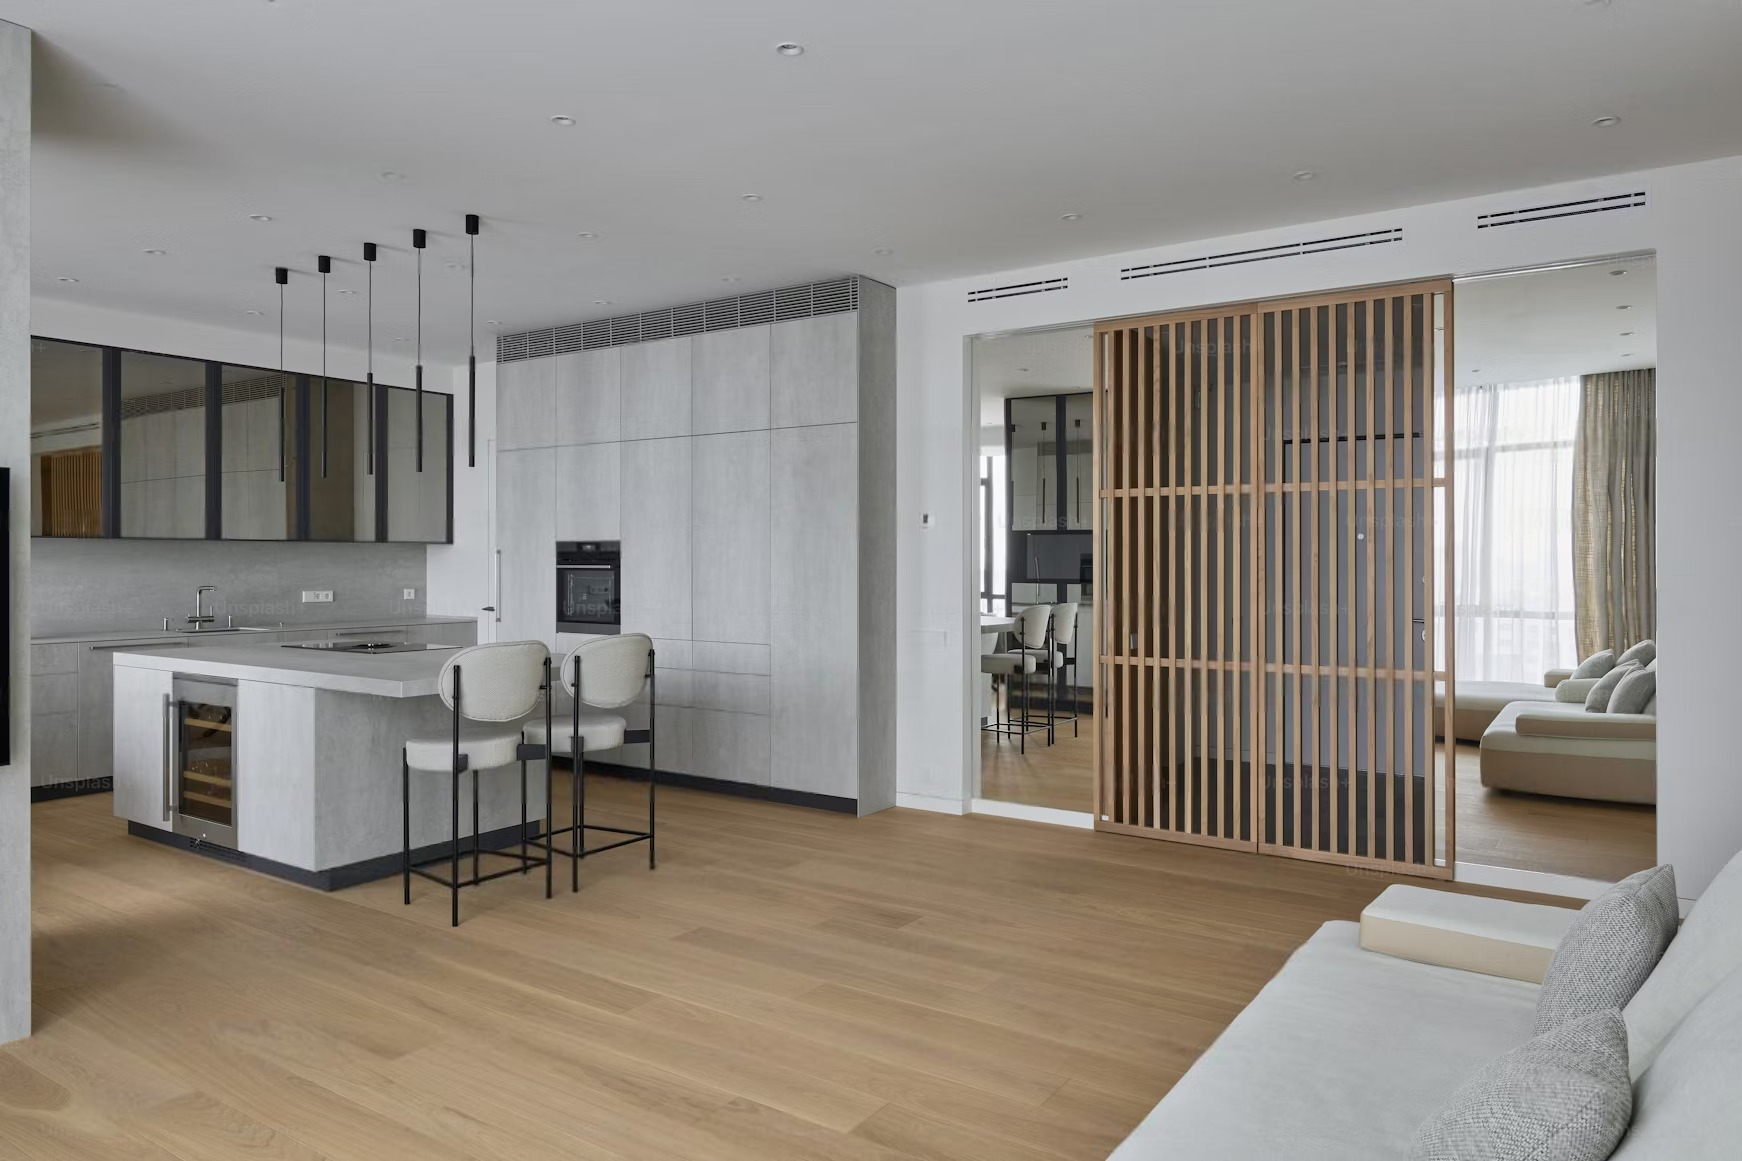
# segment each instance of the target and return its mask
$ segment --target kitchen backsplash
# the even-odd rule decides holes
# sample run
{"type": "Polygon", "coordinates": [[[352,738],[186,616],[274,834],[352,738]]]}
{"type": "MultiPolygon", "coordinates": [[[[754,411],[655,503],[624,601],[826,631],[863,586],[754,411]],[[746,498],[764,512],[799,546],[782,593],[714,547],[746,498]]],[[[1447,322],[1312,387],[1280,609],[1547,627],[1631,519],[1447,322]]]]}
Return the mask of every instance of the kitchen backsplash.
{"type": "Polygon", "coordinates": [[[240,625],[366,619],[426,613],[426,547],[420,544],[376,544],[37,539],[32,542],[31,627],[33,634],[160,628],[166,615],[177,626],[192,612],[196,585],[218,586],[207,599],[221,626],[229,615],[240,625]],[[332,603],[302,603],[304,590],[332,590],[332,603]],[[402,599],[407,588],[417,592],[414,600],[402,599]]]}

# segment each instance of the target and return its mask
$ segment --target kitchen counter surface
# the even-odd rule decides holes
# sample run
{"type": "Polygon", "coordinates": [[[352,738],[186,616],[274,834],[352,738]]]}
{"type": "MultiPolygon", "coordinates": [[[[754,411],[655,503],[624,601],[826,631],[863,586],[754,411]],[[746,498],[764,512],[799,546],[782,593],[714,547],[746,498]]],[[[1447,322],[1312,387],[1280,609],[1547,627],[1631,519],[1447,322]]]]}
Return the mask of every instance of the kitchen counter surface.
{"type": "MultiPolygon", "coordinates": [[[[117,641],[184,641],[208,636],[233,641],[239,638],[245,641],[251,634],[245,630],[209,629],[197,634],[163,630],[156,627],[129,631],[115,630],[84,631],[67,627],[52,627],[46,630],[32,632],[31,644],[98,643],[117,641]]],[[[401,627],[467,623],[474,622],[477,618],[461,616],[411,615],[356,619],[274,624],[254,626],[274,632],[320,631],[378,627],[401,627]]]]}
{"type": "Polygon", "coordinates": [[[434,696],[439,670],[457,649],[441,648],[402,653],[360,654],[297,648],[270,643],[236,643],[232,641],[217,647],[142,648],[115,653],[114,663],[117,668],[145,669],[268,684],[394,698],[434,696]]]}

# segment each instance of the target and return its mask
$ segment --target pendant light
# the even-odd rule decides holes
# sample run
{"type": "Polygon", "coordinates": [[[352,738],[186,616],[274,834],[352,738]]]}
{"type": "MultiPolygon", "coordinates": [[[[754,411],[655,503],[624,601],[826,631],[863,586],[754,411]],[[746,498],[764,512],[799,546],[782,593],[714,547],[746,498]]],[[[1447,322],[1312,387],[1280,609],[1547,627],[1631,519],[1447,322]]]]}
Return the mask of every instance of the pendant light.
{"type": "Polygon", "coordinates": [[[286,481],[285,455],[286,447],[285,432],[287,420],[285,382],[287,371],[285,364],[285,288],[288,283],[288,268],[278,266],[275,270],[275,282],[278,288],[279,300],[278,320],[279,324],[278,393],[279,428],[278,437],[278,474],[280,484],[286,481]]]}
{"type": "Polygon", "coordinates": [[[416,470],[420,474],[424,469],[423,405],[422,322],[423,295],[422,290],[423,252],[427,245],[427,232],[424,228],[413,229],[413,246],[416,253],[416,352],[415,375],[415,412],[416,434],[415,454],[416,470]]]}
{"type": "Polygon", "coordinates": [[[373,368],[373,265],[377,258],[377,245],[371,242],[363,243],[363,255],[367,270],[366,329],[367,445],[366,474],[373,475],[375,470],[375,427],[376,390],[373,368]]]}
{"type": "Polygon", "coordinates": [[[329,386],[327,373],[328,347],[328,276],[331,272],[332,260],[330,256],[320,255],[317,259],[317,269],[321,277],[321,423],[320,472],[322,480],[328,478],[329,386]]]}
{"type": "Polygon", "coordinates": [[[476,467],[476,372],[477,368],[476,349],[476,277],[475,264],[476,240],[481,228],[480,216],[476,214],[467,214],[465,218],[465,230],[468,237],[469,253],[468,262],[469,284],[469,332],[470,340],[468,366],[468,467],[476,467]]]}

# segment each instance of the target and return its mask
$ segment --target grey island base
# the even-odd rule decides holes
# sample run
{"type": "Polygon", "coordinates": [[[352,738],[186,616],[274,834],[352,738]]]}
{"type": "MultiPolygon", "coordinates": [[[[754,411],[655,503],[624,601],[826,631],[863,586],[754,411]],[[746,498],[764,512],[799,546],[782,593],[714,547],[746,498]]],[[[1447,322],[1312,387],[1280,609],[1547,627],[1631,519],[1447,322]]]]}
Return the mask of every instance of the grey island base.
{"type": "MultiPolygon", "coordinates": [[[[215,647],[128,650],[114,655],[114,813],[128,822],[130,832],[322,889],[334,889],[399,873],[402,844],[401,749],[408,737],[448,737],[453,716],[435,695],[437,675],[450,649],[360,656],[263,644],[228,644],[215,647]],[[234,689],[226,765],[229,816],[234,826],[209,839],[177,809],[184,799],[183,762],[172,757],[181,746],[184,690],[234,689]]],[[[542,828],[546,773],[542,762],[528,762],[524,779],[527,831],[522,831],[521,777],[517,766],[483,771],[479,779],[481,848],[501,849],[542,828]]],[[[411,839],[416,860],[445,853],[453,831],[449,777],[412,773],[411,839]]],[[[472,775],[462,775],[459,828],[462,850],[471,849],[472,775]]]]}

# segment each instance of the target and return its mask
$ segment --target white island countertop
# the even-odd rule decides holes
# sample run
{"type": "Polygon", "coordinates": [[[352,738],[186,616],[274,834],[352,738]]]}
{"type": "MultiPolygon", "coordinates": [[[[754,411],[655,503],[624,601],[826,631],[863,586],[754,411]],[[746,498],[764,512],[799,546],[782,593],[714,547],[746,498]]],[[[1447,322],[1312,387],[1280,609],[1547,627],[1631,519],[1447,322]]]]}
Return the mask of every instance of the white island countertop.
{"type": "Polygon", "coordinates": [[[217,626],[198,633],[177,629],[165,630],[154,627],[135,629],[90,629],[71,626],[46,626],[32,631],[30,639],[33,645],[73,643],[136,642],[153,640],[188,641],[209,637],[220,642],[240,640],[246,641],[252,633],[301,632],[374,628],[387,629],[475,623],[474,617],[439,615],[390,615],[384,617],[360,619],[322,620],[236,627],[217,626]]]}
{"type": "Polygon", "coordinates": [[[384,697],[410,698],[436,695],[438,673],[457,649],[440,647],[400,653],[360,654],[323,649],[305,649],[270,643],[248,644],[231,637],[221,646],[153,649],[148,647],[117,652],[113,658],[116,666],[384,697]]]}

